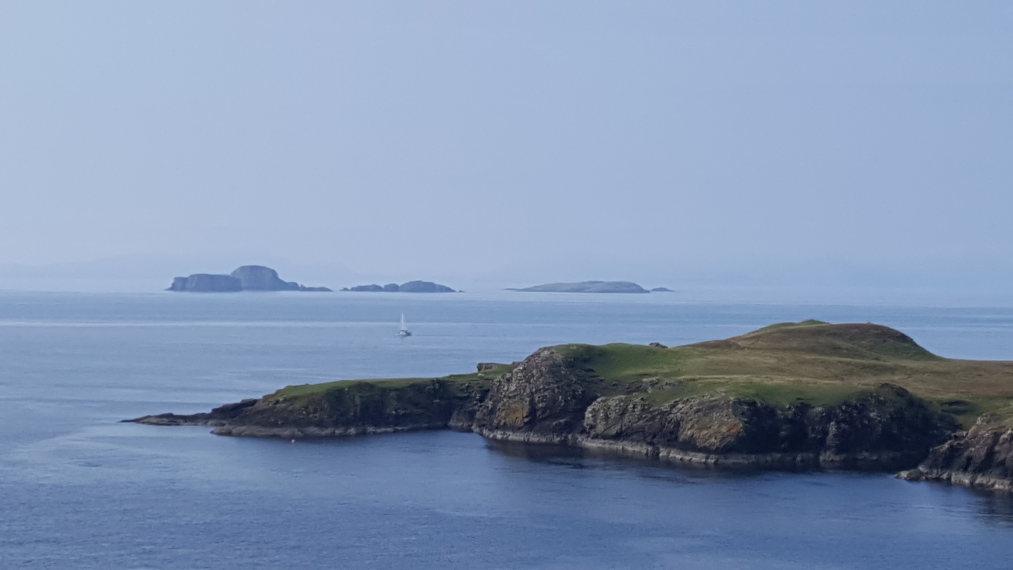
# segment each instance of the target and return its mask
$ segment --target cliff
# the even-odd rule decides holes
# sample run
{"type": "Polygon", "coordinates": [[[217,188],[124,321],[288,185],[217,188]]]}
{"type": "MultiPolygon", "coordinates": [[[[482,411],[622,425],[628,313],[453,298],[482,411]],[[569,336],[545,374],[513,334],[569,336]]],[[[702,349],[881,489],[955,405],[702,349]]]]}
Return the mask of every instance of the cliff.
{"type": "Polygon", "coordinates": [[[179,292],[237,292],[242,290],[242,285],[239,280],[229,275],[205,274],[193,274],[187,277],[175,277],[173,282],[167,290],[179,292]]]}
{"type": "Polygon", "coordinates": [[[488,396],[478,410],[472,430],[492,439],[567,444],[689,463],[755,465],[774,467],[819,466],[878,468],[896,468],[913,465],[955,428],[955,422],[900,386],[885,383],[869,388],[855,388],[834,402],[815,405],[802,398],[784,405],[734,393],[734,389],[707,391],[700,394],[672,395],[600,376],[590,364],[586,354],[567,349],[550,348],[540,350],[493,382],[488,396]]]}
{"type": "Polygon", "coordinates": [[[914,481],[937,481],[980,488],[1013,492],[1013,427],[1008,423],[993,423],[993,418],[986,416],[981,418],[967,432],[957,432],[946,442],[932,449],[926,458],[916,468],[898,473],[899,478],[914,481]]]}
{"type": "Polygon", "coordinates": [[[289,386],[258,399],[250,399],[216,408],[207,413],[181,415],[169,413],[142,417],[131,421],[154,425],[210,426],[217,435],[294,438],[332,437],[444,428],[469,429],[476,408],[486,396],[491,374],[501,373],[502,365],[493,366],[477,373],[430,379],[345,381],[314,385],[289,386]]]}
{"type": "Polygon", "coordinates": [[[173,282],[167,290],[181,292],[227,292],[250,291],[287,291],[330,292],[331,289],[324,287],[307,287],[295,282],[287,282],[280,279],[276,271],[267,267],[254,265],[240,266],[229,275],[217,274],[194,274],[187,277],[175,277],[173,282]]]}
{"type": "Polygon", "coordinates": [[[1006,489],[1013,488],[1013,432],[1006,426],[1013,415],[1013,363],[951,360],[934,356],[899,331],[873,324],[831,324],[809,321],[776,325],[733,338],[670,348],[660,345],[564,345],[542,348],[521,362],[510,365],[481,364],[477,373],[432,379],[339,382],[285,388],[260,399],[241,402],[189,417],[166,414],[136,419],[142,423],[208,425],[221,435],[296,437],[321,437],[447,427],[470,430],[491,439],[561,444],[672,461],[716,465],[745,465],[771,468],[826,467],[873,469],[910,469],[906,478],[941,480],[1006,489]],[[960,430],[986,411],[989,423],[979,422],[966,432],[960,430]]]}

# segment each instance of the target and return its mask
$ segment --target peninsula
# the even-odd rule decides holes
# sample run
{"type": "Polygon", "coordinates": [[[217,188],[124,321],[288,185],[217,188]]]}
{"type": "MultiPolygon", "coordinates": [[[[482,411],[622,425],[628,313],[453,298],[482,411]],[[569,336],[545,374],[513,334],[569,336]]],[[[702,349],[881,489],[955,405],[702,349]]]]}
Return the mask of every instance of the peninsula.
{"type": "Polygon", "coordinates": [[[514,364],[480,364],[476,372],[437,378],[344,381],[285,387],[271,394],[191,415],[162,414],[127,420],[156,425],[205,425],[220,435],[293,438],[326,437],[443,428],[472,431],[490,439],[559,444],[681,463],[770,468],[828,467],[858,469],[906,469],[899,475],[909,480],[934,480],[1013,491],[1013,363],[946,359],[930,353],[901,332],[876,324],[835,324],[807,321],[773,325],[741,336],[683,346],[612,344],[600,346],[569,344],[543,348],[514,364]]]}
{"type": "Polygon", "coordinates": [[[506,290],[524,292],[552,292],[575,293],[646,293],[650,292],[636,283],[624,281],[584,281],[569,283],[553,283],[533,286],[525,288],[510,288],[506,290]]]}
{"type": "Polygon", "coordinates": [[[308,287],[295,282],[288,282],[281,280],[275,270],[264,266],[252,265],[240,266],[230,274],[195,274],[185,277],[175,277],[173,282],[167,290],[179,292],[228,292],[251,291],[293,291],[316,292],[331,292],[328,287],[308,287]]]}
{"type": "Polygon", "coordinates": [[[419,293],[451,293],[458,292],[447,286],[433,282],[414,280],[402,284],[392,283],[381,285],[375,284],[354,286],[350,288],[344,288],[340,291],[365,292],[396,292],[419,293]]]}

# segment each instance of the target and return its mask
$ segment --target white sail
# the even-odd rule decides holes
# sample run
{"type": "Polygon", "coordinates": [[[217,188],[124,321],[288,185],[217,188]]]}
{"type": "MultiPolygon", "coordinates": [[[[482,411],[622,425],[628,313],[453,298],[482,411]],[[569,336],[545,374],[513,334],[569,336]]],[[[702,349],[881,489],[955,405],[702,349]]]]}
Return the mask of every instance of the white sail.
{"type": "Polygon", "coordinates": [[[401,323],[399,332],[396,334],[399,336],[410,336],[411,332],[407,329],[405,316],[402,311],[401,318],[401,323]]]}

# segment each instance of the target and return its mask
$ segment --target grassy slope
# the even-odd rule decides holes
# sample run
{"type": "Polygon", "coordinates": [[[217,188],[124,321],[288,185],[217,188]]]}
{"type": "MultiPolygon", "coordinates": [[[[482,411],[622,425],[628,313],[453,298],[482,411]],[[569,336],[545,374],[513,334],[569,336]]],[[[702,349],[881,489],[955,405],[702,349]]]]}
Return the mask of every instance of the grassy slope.
{"type": "MultiPolygon", "coordinates": [[[[433,378],[399,378],[394,379],[342,380],[324,383],[287,386],[268,396],[270,398],[283,398],[288,400],[309,398],[321,395],[329,391],[354,388],[363,385],[373,385],[390,389],[402,388],[413,384],[433,381],[433,378]]],[[[496,364],[491,369],[479,372],[446,376],[438,379],[450,382],[454,386],[468,384],[489,382],[494,378],[504,373],[510,369],[512,365],[496,364]]]]}
{"type": "MultiPolygon", "coordinates": [[[[983,413],[995,414],[997,420],[1013,421],[1013,362],[972,361],[945,359],[927,352],[908,337],[889,328],[868,324],[832,325],[817,321],[776,324],[738,337],[670,348],[623,344],[598,346],[570,344],[554,347],[582,367],[593,369],[605,382],[596,388],[606,395],[642,392],[652,401],[660,403],[687,396],[714,392],[746,397],[780,406],[804,401],[816,405],[838,403],[885,382],[895,383],[937,404],[967,426],[983,413]]],[[[268,398],[303,399],[365,384],[394,389],[433,379],[395,379],[387,380],[357,380],[285,387],[268,398]]],[[[497,365],[493,370],[443,377],[454,386],[486,383],[510,369],[510,365],[497,365]]]]}
{"type": "Polygon", "coordinates": [[[992,413],[1003,419],[1013,419],[1013,362],[950,360],[930,354],[900,332],[873,324],[833,325],[816,321],[775,325],[730,339],[666,349],[617,343],[598,347],[583,345],[564,345],[559,348],[585,367],[596,370],[616,392],[649,389],[649,399],[662,402],[694,394],[718,392],[747,397],[777,405],[803,401],[816,405],[837,403],[884,382],[895,383],[939,405],[966,425],[982,413],[992,413]]]}

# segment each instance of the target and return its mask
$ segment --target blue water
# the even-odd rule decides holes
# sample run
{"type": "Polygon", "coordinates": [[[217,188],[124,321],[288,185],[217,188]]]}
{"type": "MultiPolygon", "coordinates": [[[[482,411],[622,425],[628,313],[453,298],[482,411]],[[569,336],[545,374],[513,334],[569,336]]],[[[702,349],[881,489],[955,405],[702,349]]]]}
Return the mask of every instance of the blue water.
{"type": "Polygon", "coordinates": [[[5,292],[0,301],[0,568],[516,568],[1007,568],[1013,552],[1013,500],[942,485],[900,482],[887,474],[825,473],[751,473],[680,469],[643,462],[590,457],[560,449],[492,444],[473,434],[430,432],[311,442],[225,438],[208,435],[206,428],[165,428],[118,423],[120,419],[164,411],[193,412],[271,391],[283,385],[344,378],[440,375],[471,370],[477,361],[517,361],[540,346],[569,342],[661,342],[672,345],[739,334],[773,322],[814,318],[835,321],[874,321],[900,328],[935,353],[958,358],[1013,358],[1013,309],[682,304],[677,295],[611,296],[491,294],[430,295],[294,294],[183,295],[179,294],[100,295],[5,292]],[[404,340],[394,336],[403,310],[415,335],[404,340]]]}

